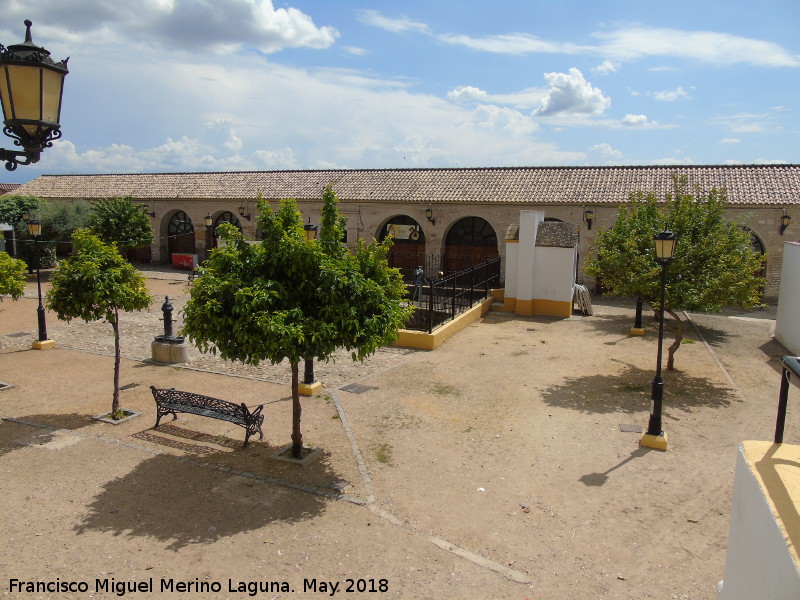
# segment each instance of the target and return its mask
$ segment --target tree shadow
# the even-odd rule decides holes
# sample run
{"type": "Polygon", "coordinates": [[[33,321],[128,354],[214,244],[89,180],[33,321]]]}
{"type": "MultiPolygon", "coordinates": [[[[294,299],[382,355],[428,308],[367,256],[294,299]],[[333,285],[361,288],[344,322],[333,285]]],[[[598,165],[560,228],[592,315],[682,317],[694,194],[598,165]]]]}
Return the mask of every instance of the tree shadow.
{"type": "Polygon", "coordinates": [[[59,437],[63,435],[62,430],[74,431],[95,423],[91,415],[86,415],[75,413],[68,414],[35,414],[12,418],[6,418],[0,421],[0,456],[22,448],[36,446],[45,447],[49,444],[56,442],[59,437]]]}
{"type": "MultiPolygon", "coordinates": [[[[625,412],[633,413],[649,406],[652,380],[655,375],[654,371],[642,369],[616,360],[626,367],[621,372],[611,375],[600,374],[567,378],[562,384],[551,386],[541,391],[541,397],[549,406],[568,408],[587,413],[625,412]]],[[[732,390],[707,378],[691,376],[681,371],[665,371],[663,375],[664,381],[664,407],[683,409],[700,406],[716,407],[720,408],[730,406],[737,397],[732,390]]]]}
{"type": "MultiPolygon", "coordinates": [[[[167,441],[164,445],[194,450],[195,460],[187,460],[165,453],[144,460],[125,476],[109,481],[88,507],[88,512],[74,528],[79,535],[93,530],[119,536],[152,538],[167,544],[167,548],[175,551],[192,544],[210,544],[275,523],[294,523],[313,518],[323,513],[328,501],[324,496],[273,484],[276,480],[242,469],[242,462],[230,453],[188,443],[167,441]],[[223,466],[227,462],[235,464],[237,468],[223,466]]],[[[328,463],[328,457],[323,456],[314,466],[329,480],[335,478],[328,463]]],[[[153,432],[149,431],[143,435],[154,436],[153,432]]],[[[261,458],[262,468],[267,461],[261,458]]]]}

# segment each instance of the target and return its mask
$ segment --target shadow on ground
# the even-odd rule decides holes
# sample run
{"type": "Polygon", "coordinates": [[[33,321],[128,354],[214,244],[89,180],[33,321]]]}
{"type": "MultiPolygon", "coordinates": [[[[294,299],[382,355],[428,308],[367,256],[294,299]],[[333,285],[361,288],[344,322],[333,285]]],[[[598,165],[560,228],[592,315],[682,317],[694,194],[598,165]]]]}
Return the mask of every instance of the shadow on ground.
{"type": "Polygon", "coordinates": [[[28,446],[42,446],[56,440],[59,430],[68,430],[73,431],[91,425],[95,422],[90,415],[73,413],[69,414],[35,414],[17,418],[13,420],[7,419],[0,420],[0,456],[28,446]],[[35,424],[35,426],[25,424],[35,424]]]}
{"type": "MultiPolygon", "coordinates": [[[[621,372],[611,375],[591,375],[569,378],[562,384],[548,387],[540,393],[544,402],[552,406],[569,408],[589,413],[599,413],[620,411],[633,413],[649,406],[652,380],[656,372],[639,368],[622,362],[624,368],[621,372]]],[[[700,406],[715,407],[727,407],[738,397],[729,389],[706,378],[692,376],[680,371],[665,372],[663,376],[665,383],[664,399],[669,406],[682,409],[700,406]]]]}
{"type": "MultiPolygon", "coordinates": [[[[159,540],[175,551],[192,544],[212,544],[222,539],[253,531],[273,523],[291,523],[311,519],[323,513],[329,500],[319,495],[297,491],[281,485],[269,485],[247,473],[243,475],[231,474],[223,464],[237,462],[230,452],[208,450],[196,452],[198,462],[214,465],[213,468],[179,459],[166,453],[143,460],[126,475],[108,482],[87,508],[87,514],[74,528],[78,534],[97,531],[128,537],[140,536],[159,540]]],[[[329,480],[334,477],[327,462],[327,457],[322,457],[315,465],[329,480]]]]}

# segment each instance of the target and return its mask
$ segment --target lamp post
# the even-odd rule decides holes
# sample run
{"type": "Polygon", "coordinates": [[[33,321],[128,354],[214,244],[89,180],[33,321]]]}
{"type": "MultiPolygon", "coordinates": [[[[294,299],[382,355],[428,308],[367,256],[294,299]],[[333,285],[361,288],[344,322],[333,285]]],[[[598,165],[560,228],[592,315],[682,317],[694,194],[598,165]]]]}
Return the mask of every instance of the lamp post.
{"type": "Polygon", "coordinates": [[[212,231],[213,219],[211,215],[207,214],[204,218],[206,229],[205,233],[206,253],[206,261],[209,258],[212,246],[212,239],[211,235],[212,231]]]}
{"type": "Polygon", "coordinates": [[[662,428],[663,381],[662,376],[662,355],[665,303],[666,275],[667,267],[673,258],[678,237],[668,229],[654,235],[656,259],[661,264],[661,292],[657,360],[656,375],[653,380],[651,393],[652,405],[650,417],[647,430],[640,440],[640,445],[662,450],[667,450],[667,437],[662,428]]]}
{"type": "Polygon", "coordinates": [[[0,161],[5,161],[6,170],[13,171],[20,165],[28,165],[38,162],[42,150],[61,137],[60,118],[64,78],[68,72],[66,59],[57,63],[50,58],[50,52],[34,44],[31,35],[31,21],[26,19],[26,37],[24,42],[6,47],[0,45],[0,96],[4,117],[4,133],[14,139],[14,144],[22,150],[10,150],[0,149],[0,161]]]}
{"type": "Polygon", "coordinates": [[[54,340],[48,340],[46,326],[45,311],[42,300],[42,296],[40,272],[40,257],[38,245],[38,239],[41,233],[41,225],[38,220],[32,219],[27,222],[28,233],[34,238],[34,259],[36,266],[38,297],[38,306],[37,310],[38,324],[38,340],[33,342],[33,349],[47,349],[52,348],[55,344],[54,340]]]}
{"type": "MultiPolygon", "coordinates": [[[[304,361],[304,374],[303,381],[299,386],[299,393],[308,396],[314,395],[322,387],[320,383],[315,381],[314,368],[314,363],[313,358],[306,358],[304,361]]],[[[308,241],[312,242],[316,240],[318,231],[318,226],[311,224],[310,216],[308,222],[304,226],[304,233],[308,241]]]]}

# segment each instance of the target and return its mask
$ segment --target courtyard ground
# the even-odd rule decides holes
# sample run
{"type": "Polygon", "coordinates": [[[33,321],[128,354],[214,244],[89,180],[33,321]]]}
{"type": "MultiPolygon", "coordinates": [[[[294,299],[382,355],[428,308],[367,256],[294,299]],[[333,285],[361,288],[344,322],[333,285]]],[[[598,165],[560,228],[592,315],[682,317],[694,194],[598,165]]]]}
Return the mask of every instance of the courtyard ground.
{"type": "MultiPolygon", "coordinates": [[[[670,439],[667,453],[638,447],[639,434],[626,430],[647,425],[656,351],[655,322],[645,319],[646,337],[629,337],[634,305],[595,297],[595,316],[566,319],[524,318],[492,312],[432,352],[387,347],[363,363],[352,363],[346,354],[315,369],[325,393],[303,400],[303,440],[323,450],[319,459],[304,468],[268,458],[291,440],[291,409],[288,365],[234,365],[192,350],[188,365],[166,366],[149,363],[151,338],[162,331],[160,307],[165,295],[180,309],[189,291],[185,274],[148,270],[148,284],[157,298],[150,312],[122,315],[122,405],[143,415],[115,426],[91,420],[110,408],[113,370],[111,326],[104,323],[62,323],[48,312],[48,331],[57,348],[45,351],[29,350],[36,331],[36,287],[30,282],[24,299],[0,303],[0,380],[14,385],[0,391],[1,594],[9,598],[113,598],[116,586],[137,585],[127,598],[313,598],[326,596],[455,599],[712,599],[723,573],[736,449],[740,440],[773,438],[782,347],[771,338],[775,309],[690,316],[695,326],[676,356],[676,372],[665,372],[664,428],[670,439]],[[265,407],[264,439],[242,449],[243,430],[221,421],[183,414],[154,431],[155,409],[149,386],[176,388],[265,407]],[[86,584],[86,592],[30,592],[14,581],[86,584]]],[[[800,426],[793,388],[785,442],[800,443],[800,426]]]]}

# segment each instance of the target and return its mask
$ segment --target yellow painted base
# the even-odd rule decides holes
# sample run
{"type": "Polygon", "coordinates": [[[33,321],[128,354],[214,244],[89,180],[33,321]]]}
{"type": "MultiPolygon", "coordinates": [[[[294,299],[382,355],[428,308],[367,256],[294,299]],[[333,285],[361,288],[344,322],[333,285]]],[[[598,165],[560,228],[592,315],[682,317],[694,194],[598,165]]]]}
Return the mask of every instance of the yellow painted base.
{"type": "Polygon", "coordinates": [[[494,300],[493,298],[487,298],[467,311],[461,314],[455,319],[439,327],[431,334],[419,331],[405,330],[400,330],[398,337],[393,346],[408,347],[426,350],[433,350],[460,331],[488,312],[494,300]]]}
{"type": "Polygon", "coordinates": [[[53,348],[55,345],[55,340],[48,339],[41,341],[37,340],[32,343],[32,349],[41,350],[45,350],[53,348]]]}
{"type": "Polygon", "coordinates": [[[667,450],[667,434],[662,432],[662,435],[656,436],[645,433],[640,440],[640,446],[665,451],[667,450]]]}
{"type": "Polygon", "coordinates": [[[638,328],[632,327],[630,330],[630,335],[639,336],[644,336],[645,334],[645,329],[643,328],[638,328]]]}
{"type": "Polygon", "coordinates": [[[526,300],[516,299],[515,314],[522,316],[547,316],[569,318],[572,314],[572,307],[573,305],[571,301],[561,301],[541,299],[526,300]]]}
{"type": "Polygon", "coordinates": [[[303,383],[299,383],[298,388],[299,394],[305,396],[312,396],[318,394],[322,389],[322,383],[317,381],[310,384],[303,383]]]}

